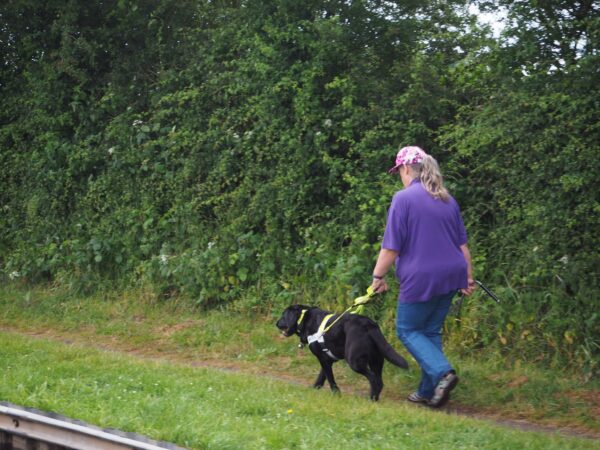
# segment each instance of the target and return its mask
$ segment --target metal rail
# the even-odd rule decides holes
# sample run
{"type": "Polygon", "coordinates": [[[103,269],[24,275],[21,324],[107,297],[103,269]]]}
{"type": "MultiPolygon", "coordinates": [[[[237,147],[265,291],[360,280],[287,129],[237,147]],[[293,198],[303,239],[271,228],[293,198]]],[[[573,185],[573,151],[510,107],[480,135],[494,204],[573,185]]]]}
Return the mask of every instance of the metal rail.
{"type": "Polygon", "coordinates": [[[80,450],[122,450],[126,449],[145,450],[185,450],[172,444],[155,441],[132,433],[125,433],[115,430],[102,429],[85,423],[57,415],[21,407],[4,402],[0,402],[0,431],[14,436],[21,440],[39,441],[61,447],[80,450]]]}

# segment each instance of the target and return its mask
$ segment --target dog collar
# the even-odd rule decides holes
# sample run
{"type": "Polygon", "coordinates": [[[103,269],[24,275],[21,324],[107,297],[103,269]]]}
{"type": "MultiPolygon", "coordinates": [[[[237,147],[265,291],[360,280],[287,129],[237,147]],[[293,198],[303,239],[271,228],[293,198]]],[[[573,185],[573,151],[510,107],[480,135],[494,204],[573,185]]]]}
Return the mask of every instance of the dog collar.
{"type": "Polygon", "coordinates": [[[301,313],[300,317],[297,322],[297,330],[299,329],[304,319],[305,315],[305,314],[307,311],[307,309],[303,309],[301,313]]]}

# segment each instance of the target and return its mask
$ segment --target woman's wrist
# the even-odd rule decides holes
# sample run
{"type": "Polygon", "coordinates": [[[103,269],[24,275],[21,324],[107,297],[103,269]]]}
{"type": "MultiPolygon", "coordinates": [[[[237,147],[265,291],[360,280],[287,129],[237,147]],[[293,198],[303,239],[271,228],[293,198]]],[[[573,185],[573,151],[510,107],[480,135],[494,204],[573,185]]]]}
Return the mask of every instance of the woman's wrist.
{"type": "Polygon", "coordinates": [[[381,276],[374,274],[373,273],[372,278],[377,280],[381,280],[385,277],[383,276],[381,276]]]}

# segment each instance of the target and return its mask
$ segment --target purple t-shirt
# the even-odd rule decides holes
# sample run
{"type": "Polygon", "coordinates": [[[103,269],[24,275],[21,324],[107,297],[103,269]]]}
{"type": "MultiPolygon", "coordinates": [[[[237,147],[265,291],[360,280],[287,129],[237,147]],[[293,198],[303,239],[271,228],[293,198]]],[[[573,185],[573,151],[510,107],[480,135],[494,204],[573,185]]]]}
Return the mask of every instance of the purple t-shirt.
{"type": "Polygon", "coordinates": [[[396,275],[400,283],[399,303],[410,303],[430,300],[434,296],[443,294],[468,286],[467,273],[467,263],[459,246],[467,243],[467,235],[457,202],[451,197],[447,202],[430,196],[418,180],[413,180],[411,185],[395,194],[388,212],[387,222],[382,244],[382,248],[393,250],[399,253],[395,263],[396,275]]]}

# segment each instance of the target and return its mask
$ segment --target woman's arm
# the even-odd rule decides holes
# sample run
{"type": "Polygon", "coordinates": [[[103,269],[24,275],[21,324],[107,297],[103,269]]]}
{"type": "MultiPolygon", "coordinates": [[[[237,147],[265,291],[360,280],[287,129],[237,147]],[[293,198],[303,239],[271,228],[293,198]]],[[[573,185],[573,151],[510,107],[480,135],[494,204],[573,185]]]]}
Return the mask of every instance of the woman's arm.
{"type": "Polygon", "coordinates": [[[467,263],[468,287],[460,290],[463,294],[468,296],[472,294],[476,287],[476,285],[473,276],[471,258],[470,252],[468,248],[467,244],[459,246],[467,263]]]}
{"type": "Polygon", "coordinates": [[[386,282],[383,278],[386,274],[398,255],[398,253],[394,250],[382,248],[380,251],[375,267],[373,271],[373,276],[372,287],[374,292],[378,293],[383,292],[389,289],[389,288],[386,282]]]}

